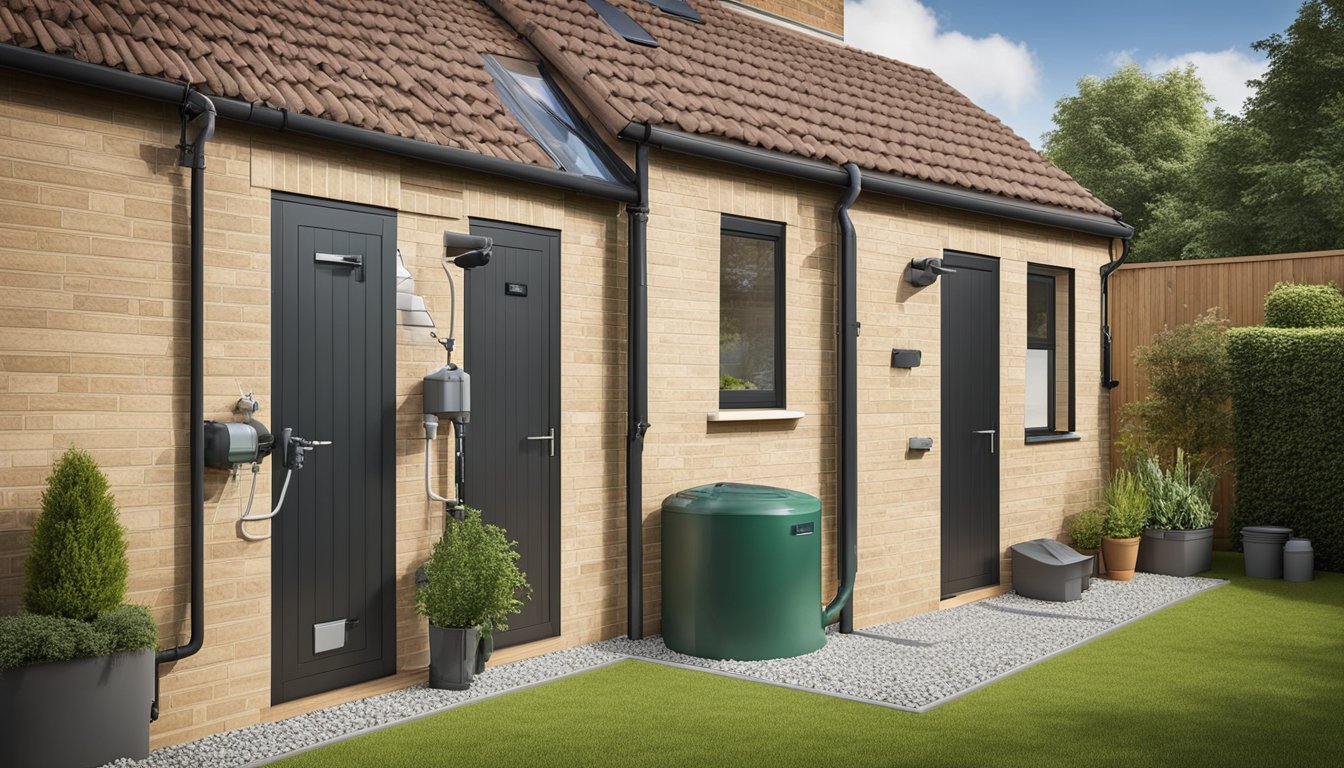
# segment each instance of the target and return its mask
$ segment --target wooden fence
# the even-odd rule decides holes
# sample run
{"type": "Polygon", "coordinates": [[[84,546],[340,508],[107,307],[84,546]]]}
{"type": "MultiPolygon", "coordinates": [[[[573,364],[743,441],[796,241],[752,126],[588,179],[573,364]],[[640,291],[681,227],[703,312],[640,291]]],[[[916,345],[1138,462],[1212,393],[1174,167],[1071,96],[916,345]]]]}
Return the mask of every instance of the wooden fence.
{"type": "MultiPolygon", "coordinates": [[[[1166,328],[1189,322],[1214,307],[1235,326],[1262,325],[1264,318],[1263,297],[1277,282],[1322,283],[1333,281],[1344,287],[1344,250],[1275,255],[1123,265],[1110,279],[1114,376],[1121,384],[1111,392],[1111,435],[1116,435],[1120,406],[1146,396],[1146,380],[1134,363],[1133,354],[1138,347],[1148,344],[1154,334],[1166,328]]],[[[1233,479],[1229,471],[1220,481],[1213,501],[1220,517],[1215,525],[1215,543],[1223,549],[1229,546],[1229,520],[1234,498],[1233,479]]],[[[1111,460],[1116,467],[1117,457],[1113,441],[1111,460]]]]}

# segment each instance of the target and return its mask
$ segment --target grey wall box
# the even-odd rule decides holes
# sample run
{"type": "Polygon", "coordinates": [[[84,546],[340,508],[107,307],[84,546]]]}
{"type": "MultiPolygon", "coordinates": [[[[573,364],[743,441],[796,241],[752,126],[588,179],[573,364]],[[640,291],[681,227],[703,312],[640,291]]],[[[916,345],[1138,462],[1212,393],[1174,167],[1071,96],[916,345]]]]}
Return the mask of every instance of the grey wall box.
{"type": "Polygon", "coordinates": [[[911,369],[921,366],[922,351],[915,349],[897,349],[893,348],[891,355],[891,367],[896,368],[911,369]]]}
{"type": "Polygon", "coordinates": [[[908,450],[915,451],[923,452],[932,450],[934,442],[932,437],[910,437],[908,443],[908,450]]]}

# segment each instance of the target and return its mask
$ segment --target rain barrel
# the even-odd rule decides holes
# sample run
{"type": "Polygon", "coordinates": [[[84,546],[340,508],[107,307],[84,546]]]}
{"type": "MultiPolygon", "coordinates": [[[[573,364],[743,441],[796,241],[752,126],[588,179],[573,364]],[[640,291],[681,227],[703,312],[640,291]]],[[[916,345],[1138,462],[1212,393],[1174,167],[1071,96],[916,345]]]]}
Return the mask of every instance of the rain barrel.
{"type": "Polygon", "coordinates": [[[813,495],[780,488],[733,483],[718,483],[683,490],[664,499],[662,506],[662,619],[664,643],[673,651],[710,659],[757,660],[790,657],[809,653],[825,646],[821,599],[821,501],[813,495]]]}

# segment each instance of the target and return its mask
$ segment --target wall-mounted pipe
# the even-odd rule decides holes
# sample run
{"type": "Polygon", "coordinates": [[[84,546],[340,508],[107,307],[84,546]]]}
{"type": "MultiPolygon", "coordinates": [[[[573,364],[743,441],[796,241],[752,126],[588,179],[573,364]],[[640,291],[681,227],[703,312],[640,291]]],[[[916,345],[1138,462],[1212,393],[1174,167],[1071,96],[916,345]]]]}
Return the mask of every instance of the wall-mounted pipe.
{"type": "Polygon", "coordinates": [[[648,166],[648,144],[640,141],[635,147],[637,201],[627,206],[628,240],[627,329],[628,427],[626,479],[627,535],[627,589],[628,637],[639,640],[643,635],[643,552],[642,535],[643,517],[642,458],[645,435],[650,426],[648,422],[647,255],[647,224],[649,215],[648,166]]]}
{"type": "Polygon", "coordinates": [[[848,179],[848,189],[835,210],[839,229],[839,243],[837,265],[837,343],[838,459],[837,508],[836,516],[838,585],[836,595],[823,612],[823,627],[839,619],[841,633],[853,632],[852,598],[857,573],[857,339],[860,325],[857,319],[857,249],[855,229],[850,216],[850,209],[863,189],[863,177],[857,164],[849,163],[843,167],[848,179]]]}
{"type": "Polygon", "coordinates": [[[1107,389],[1113,389],[1119,385],[1120,381],[1113,379],[1112,356],[1112,334],[1109,322],[1109,279],[1112,273],[1124,264],[1130,253],[1131,245],[1131,237],[1123,237],[1122,242],[1122,251],[1120,257],[1109,262],[1100,268],[1101,282],[1102,346],[1102,386],[1107,389]]]}

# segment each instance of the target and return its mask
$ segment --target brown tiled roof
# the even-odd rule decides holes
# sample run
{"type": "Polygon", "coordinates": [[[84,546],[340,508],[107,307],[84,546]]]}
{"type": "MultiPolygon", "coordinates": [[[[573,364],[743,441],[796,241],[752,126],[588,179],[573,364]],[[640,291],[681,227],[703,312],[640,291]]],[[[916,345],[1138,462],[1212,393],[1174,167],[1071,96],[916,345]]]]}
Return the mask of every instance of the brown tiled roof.
{"type": "Polygon", "coordinates": [[[1044,204],[1109,215],[1115,212],[1000,122],[928,70],[800,33],[726,9],[709,0],[692,0],[706,23],[696,24],[664,14],[643,0],[611,0],[658,39],[657,49],[633,45],[611,32],[584,0],[495,0],[492,4],[570,80],[579,83],[608,129],[616,131],[629,122],[649,123],[690,133],[723,137],[759,147],[840,164],[851,161],[864,168],[1044,204]]]}
{"type": "Polygon", "coordinates": [[[203,91],[427,142],[552,168],[555,164],[501,106],[477,52],[535,60],[535,56],[508,25],[478,0],[143,0],[0,0],[0,43],[41,50],[136,73],[197,84],[203,91]]]}

